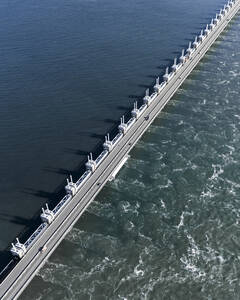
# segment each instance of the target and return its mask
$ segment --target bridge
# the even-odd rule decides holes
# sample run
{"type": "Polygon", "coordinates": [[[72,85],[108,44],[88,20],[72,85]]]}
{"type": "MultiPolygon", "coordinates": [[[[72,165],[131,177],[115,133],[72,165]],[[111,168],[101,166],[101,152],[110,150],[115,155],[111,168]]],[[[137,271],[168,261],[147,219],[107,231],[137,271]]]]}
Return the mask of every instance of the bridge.
{"type": "Polygon", "coordinates": [[[225,5],[207,27],[196,37],[194,42],[190,43],[185,55],[183,50],[179,60],[175,59],[170,72],[168,67],[163,77],[163,83],[157,77],[154,92],[150,95],[148,89],[143,100],[143,104],[138,108],[136,102],[132,111],[132,116],[126,123],[123,117],[119,126],[119,132],[111,141],[108,135],[103,146],[103,152],[95,159],[90,155],[86,164],[86,171],[75,184],[71,178],[68,180],[66,188],[66,195],[58,204],[55,208],[51,209],[47,207],[43,211],[41,215],[42,223],[26,242],[22,243],[18,240],[16,244],[12,244],[11,252],[15,258],[10,263],[0,274],[4,275],[0,287],[0,299],[17,299],[38,271],[91,203],[109,179],[112,179],[126,160],[130,151],[176,92],[226,27],[240,9],[240,0],[232,0],[225,5]]]}

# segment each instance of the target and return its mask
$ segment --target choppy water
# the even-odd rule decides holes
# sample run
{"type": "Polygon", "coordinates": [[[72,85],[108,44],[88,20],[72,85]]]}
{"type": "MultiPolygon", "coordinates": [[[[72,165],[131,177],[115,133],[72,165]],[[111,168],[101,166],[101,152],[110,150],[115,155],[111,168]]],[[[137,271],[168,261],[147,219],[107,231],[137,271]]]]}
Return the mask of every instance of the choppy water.
{"type": "Polygon", "coordinates": [[[240,265],[240,182],[239,155],[240,141],[240,108],[239,104],[240,86],[240,21],[239,16],[230,28],[211,50],[139,142],[131,153],[131,157],[115,181],[107,185],[49,260],[27,289],[21,299],[181,299],[240,299],[239,275],[240,265]]]}

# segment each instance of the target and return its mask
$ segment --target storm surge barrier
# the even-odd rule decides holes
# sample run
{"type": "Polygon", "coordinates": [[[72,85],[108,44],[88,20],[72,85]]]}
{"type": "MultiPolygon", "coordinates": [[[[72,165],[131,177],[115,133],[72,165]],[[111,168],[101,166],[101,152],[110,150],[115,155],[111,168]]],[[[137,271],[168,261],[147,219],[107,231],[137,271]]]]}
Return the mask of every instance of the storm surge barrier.
{"type": "Polygon", "coordinates": [[[103,146],[103,150],[99,156],[94,159],[92,154],[89,155],[86,164],[86,170],[82,176],[75,182],[71,176],[67,179],[66,194],[59,202],[56,206],[50,209],[47,204],[40,216],[42,223],[25,242],[20,242],[18,238],[10,250],[13,256],[13,260],[0,272],[2,279],[0,286],[0,299],[17,299],[35,275],[72,227],[94,199],[104,185],[109,179],[113,179],[121,167],[128,158],[128,154],[150,125],[172,97],[225,28],[240,9],[240,0],[230,0],[211,21],[189,45],[187,49],[183,50],[179,59],[175,58],[172,66],[167,68],[162,81],[158,77],[153,88],[155,92],[151,93],[148,88],[144,97],[143,102],[139,108],[136,101],[131,112],[131,117],[126,123],[123,115],[118,128],[118,134],[111,140],[109,134],[106,137],[103,146]]]}

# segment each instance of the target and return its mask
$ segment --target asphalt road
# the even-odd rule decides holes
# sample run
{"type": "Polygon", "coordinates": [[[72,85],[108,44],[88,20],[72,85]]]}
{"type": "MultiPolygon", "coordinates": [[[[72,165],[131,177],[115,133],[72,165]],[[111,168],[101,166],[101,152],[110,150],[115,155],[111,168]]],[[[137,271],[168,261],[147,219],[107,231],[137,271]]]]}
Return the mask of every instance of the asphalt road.
{"type": "Polygon", "coordinates": [[[219,24],[208,36],[193,54],[191,58],[180,68],[175,76],[171,80],[166,87],[157,97],[139,118],[115,147],[80,190],[59,214],[54,221],[45,231],[29,250],[25,256],[20,260],[0,285],[0,299],[16,299],[23,291],[41,267],[66,235],[103,187],[108,180],[114,170],[123,158],[134,146],[160,112],[172,97],[201,59],[238,11],[240,7],[240,0],[238,0],[233,8],[223,19],[219,24]],[[38,251],[44,244],[48,249],[44,252],[38,251]],[[148,121],[144,118],[149,115],[148,121]]]}

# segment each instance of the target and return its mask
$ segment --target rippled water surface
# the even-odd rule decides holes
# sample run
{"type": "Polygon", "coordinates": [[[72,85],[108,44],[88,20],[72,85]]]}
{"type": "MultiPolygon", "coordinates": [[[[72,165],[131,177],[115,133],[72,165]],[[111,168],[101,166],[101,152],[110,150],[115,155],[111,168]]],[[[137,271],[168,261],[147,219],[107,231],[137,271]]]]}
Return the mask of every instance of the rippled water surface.
{"type": "Polygon", "coordinates": [[[24,293],[20,299],[167,299],[240,299],[239,277],[240,263],[240,201],[239,167],[240,157],[240,108],[239,104],[240,80],[240,21],[238,17],[210,51],[139,142],[131,153],[131,157],[114,182],[108,184],[99,195],[82,218],[64,240],[24,293]]]}

